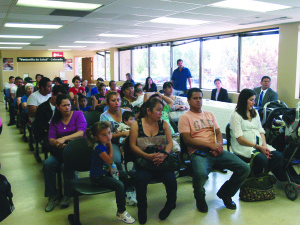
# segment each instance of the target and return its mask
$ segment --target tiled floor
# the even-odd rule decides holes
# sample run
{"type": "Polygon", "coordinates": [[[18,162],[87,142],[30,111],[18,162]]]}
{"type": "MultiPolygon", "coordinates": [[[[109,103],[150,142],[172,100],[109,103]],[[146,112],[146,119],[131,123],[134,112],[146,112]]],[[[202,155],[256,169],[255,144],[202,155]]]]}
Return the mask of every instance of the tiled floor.
{"type": "MultiPolygon", "coordinates": [[[[209,211],[205,214],[201,213],[196,209],[191,179],[187,177],[178,179],[178,184],[177,207],[165,221],[159,221],[158,214],[166,201],[164,186],[161,184],[155,184],[149,185],[148,192],[148,219],[147,224],[151,225],[156,224],[208,224],[213,225],[224,224],[257,224],[288,225],[300,223],[300,197],[294,201],[291,201],[286,198],[284,191],[285,183],[276,183],[276,199],[270,201],[247,203],[240,201],[237,193],[233,198],[237,205],[237,210],[230,210],[225,208],[222,202],[215,194],[224,181],[229,178],[231,172],[226,175],[216,173],[211,173],[206,186],[209,211]]],[[[29,150],[28,144],[23,142],[21,135],[15,126],[11,127],[6,127],[9,119],[8,112],[5,111],[4,104],[0,102],[0,116],[4,123],[2,135],[0,135],[0,159],[2,166],[1,173],[5,175],[11,183],[14,196],[13,200],[15,204],[15,211],[5,220],[0,224],[7,225],[46,225],[50,224],[61,225],[69,224],[67,217],[73,210],[73,205],[66,209],[60,209],[58,205],[52,212],[47,213],[43,210],[48,200],[44,197],[44,182],[42,168],[42,163],[38,164],[29,150]]],[[[109,193],[101,195],[80,197],[80,202],[81,222],[86,225],[101,224],[124,224],[117,220],[115,215],[116,209],[115,199],[113,193],[109,193]]],[[[137,208],[128,206],[127,210],[133,217],[137,219],[137,208]]],[[[88,175],[87,173],[80,174],[80,176],[88,175]]],[[[134,224],[138,224],[137,220],[134,224]]]]}

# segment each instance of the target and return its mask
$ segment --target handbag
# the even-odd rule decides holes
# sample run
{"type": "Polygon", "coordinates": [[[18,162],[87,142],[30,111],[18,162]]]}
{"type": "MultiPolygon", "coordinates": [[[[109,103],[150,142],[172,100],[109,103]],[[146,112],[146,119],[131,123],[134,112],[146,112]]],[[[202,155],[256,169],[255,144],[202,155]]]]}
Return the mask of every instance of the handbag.
{"type": "Polygon", "coordinates": [[[262,175],[258,176],[254,176],[253,168],[253,160],[256,155],[260,153],[258,152],[253,155],[250,162],[251,172],[250,178],[247,179],[241,187],[239,196],[242,201],[250,202],[257,201],[270,200],[275,198],[275,191],[273,186],[276,182],[277,181],[275,177],[270,175],[265,174],[265,170],[264,168],[262,175]]]}
{"type": "Polygon", "coordinates": [[[136,159],[136,166],[142,169],[153,171],[176,171],[180,170],[181,166],[181,162],[179,158],[179,154],[175,153],[171,153],[171,154],[165,151],[163,147],[159,145],[150,145],[143,151],[148,154],[158,153],[162,153],[167,155],[167,156],[161,164],[157,165],[156,166],[153,162],[146,159],[142,157],[136,159]]]}

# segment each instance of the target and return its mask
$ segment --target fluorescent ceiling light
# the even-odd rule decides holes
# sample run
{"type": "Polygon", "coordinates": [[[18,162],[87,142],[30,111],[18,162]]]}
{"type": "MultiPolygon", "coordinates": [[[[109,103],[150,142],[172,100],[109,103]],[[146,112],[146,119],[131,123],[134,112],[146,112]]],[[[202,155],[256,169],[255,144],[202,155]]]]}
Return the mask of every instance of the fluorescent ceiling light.
{"type": "Polygon", "coordinates": [[[22,47],[4,47],[0,46],[0,49],[22,49],[22,47]]]}
{"type": "Polygon", "coordinates": [[[107,43],[108,42],[98,41],[76,41],[73,43],[84,43],[97,44],[107,43]]]}
{"type": "Polygon", "coordinates": [[[50,51],[68,51],[72,49],[70,49],[47,49],[50,51]]]}
{"type": "Polygon", "coordinates": [[[58,29],[63,26],[62,25],[58,25],[42,24],[31,24],[15,23],[5,23],[5,25],[3,26],[8,27],[25,28],[32,28],[49,29],[58,29]]]}
{"type": "Polygon", "coordinates": [[[58,1],[38,0],[18,0],[17,4],[15,5],[20,6],[34,7],[43,8],[50,8],[59,9],[72,10],[87,11],[91,11],[102,6],[102,4],[82,3],[74,2],[58,1]]]}
{"type": "Polygon", "coordinates": [[[30,43],[16,42],[0,42],[0,45],[29,45],[30,43]]]}
{"type": "Polygon", "coordinates": [[[112,34],[106,33],[108,34],[100,34],[97,36],[110,37],[137,37],[140,35],[136,35],[122,34],[112,34]]]}
{"type": "Polygon", "coordinates": [[[208,23],[209,21],[198,20],[186,19],[177,18],[165,17],[161,17],[151,20],[150,21],[150,22],[157,23],[171,24],[184,25],[197,25],[205,23],[208,23]]]}
{"type": "Polygon", "coordinates": [[[22,38],[27,39],[39,39],[44,37],[42,36],[31,36],[17,35],[0,35],[0,38],[17,38],[24,39],[22,38]]]}
{"type": "Polygon", "coordinates": [[[268,3],[259,1],[251,0],[226,0],[224,1],[223,1],[211,4],[210,6],[226,8],[239,9],[251,11],[264,12],[279,10],[284,9],[291,8],[291,6],[279,5],[280,4],[268,3]]]}
{"type": "Polygon", "coordinates": [[[88,46],[86,46],[57,46],[60,48],[84,48],[88,46]]]}

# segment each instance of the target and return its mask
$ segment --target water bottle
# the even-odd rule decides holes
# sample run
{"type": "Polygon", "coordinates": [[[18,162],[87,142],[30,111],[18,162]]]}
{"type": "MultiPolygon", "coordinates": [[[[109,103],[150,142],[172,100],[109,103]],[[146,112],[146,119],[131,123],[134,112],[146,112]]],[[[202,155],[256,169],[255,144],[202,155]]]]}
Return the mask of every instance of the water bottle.
{"type": "Polygon", "coordinates": [[[111,167],[112,177],[118,180],[119,180],[119,174],[116,164],[112,163],[111,167]]]}

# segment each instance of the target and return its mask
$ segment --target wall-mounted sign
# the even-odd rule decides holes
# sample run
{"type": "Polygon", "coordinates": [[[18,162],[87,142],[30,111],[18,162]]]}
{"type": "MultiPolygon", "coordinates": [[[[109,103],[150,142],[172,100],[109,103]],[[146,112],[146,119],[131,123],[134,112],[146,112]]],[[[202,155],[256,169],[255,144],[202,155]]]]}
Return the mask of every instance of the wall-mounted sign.
{"type": "Polygon", "coordinates": [[[64,57],[17,57],[17,62],[64,62],[64,57]]]}
{"type": "Polygon", "coordinates": [[[64,71],[72,71],[73,70],[73,66],[72,59],[66,59],[64,63],[64,71]]]}
{"type": "Polygon", "coordinates": [[[64,57],[63,54],[63,52],[52,52],[52,57],[64,57]]]}
{"type": "Polygon", "coordinates": [[[13,71],[13,58],[3,58],[3,71],[13,71]]]}

